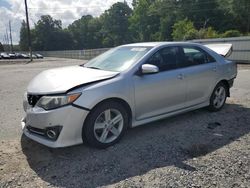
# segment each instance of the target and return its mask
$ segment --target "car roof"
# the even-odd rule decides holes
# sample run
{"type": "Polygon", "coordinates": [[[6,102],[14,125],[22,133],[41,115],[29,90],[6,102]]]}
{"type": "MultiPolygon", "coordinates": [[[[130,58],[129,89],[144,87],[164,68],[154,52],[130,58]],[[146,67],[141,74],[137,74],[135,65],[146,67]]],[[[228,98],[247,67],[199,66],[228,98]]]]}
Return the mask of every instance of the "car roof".
{"type": "Polygon", "coordinates": [[[197,43],[185,42],[144,42],[140,43],[135,43],[123,45],[123,46],[127,46],[127,47],[131,46],[131,47],[135,46],[139,47],[137,46],[150,47],[155,47],[165,45],[170,45],[179,44],[177,45],[183,44],[187,44],[198,45],[197,43]]]}

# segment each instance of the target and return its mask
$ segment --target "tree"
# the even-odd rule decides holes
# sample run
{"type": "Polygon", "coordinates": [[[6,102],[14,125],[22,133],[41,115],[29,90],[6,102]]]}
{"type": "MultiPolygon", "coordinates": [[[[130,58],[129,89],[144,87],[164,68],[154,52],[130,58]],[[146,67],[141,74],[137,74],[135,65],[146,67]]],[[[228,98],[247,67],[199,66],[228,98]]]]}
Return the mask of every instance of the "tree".
{"type": "MultiPolygon", "coordinates": [[[[68,26],[63,30],[61,21],[53,19],[50,15],[43,15],[40,20],[35,24],[35,28],[31,30],[31,34],[33,49],[38,50],[53,50],[76,49],[83,49],[107,47],[111,47],[126,43],[135,42],[173,40],[185,40],[199,38],[232,37],[250,33],[250,0],[156,0],[132,0],[133,10],[125,3],[119,2],[114,4],[99,17],[94,17],[90,15],[85,15],[68,26]]],[[[28,50],[27,31],[25,22],[23,20],[20,32],[20,48],[23,50],[28,50]]]]}
{"type": "Polygon", "coordinates": [[[20,35],[20,42],[19,40],[20,49],[23,51],[28,51],[29,47],[28,46],[28,36],[27,31],[26,22],[23,20],[21,24],[20,35]]]}
{"type": "Polygon", "coordinates": [[[0,43],[0,52],[4,52],[4,48],[1,42],[0,43]]]}
{"type": "Polygon", "coordinates": [[[100,31],[102,27],[102,24],[99,18],[94,18],[90,15],[85,15],[87,16],[82,16],[81,19],[75,21],[70,25],[68,26],[68,30],[72,36],[73,38],[74,44],[74,48],[77,49],[95,48],[100,47],[102,42],[100,31]]]}
{"type": "Polygon", "coordinates": [[[222,22],[222,20],[226,20],[226,15],[224,11],[220,7],[218,3],[219,0],[179,0],[180,11],[184,18],[188,18],[189,20],[193,21],[195,27],[199,29],[202,28],[214,27],[217,31],[223,29],[225,22],[222,22]]]}
{"type": "Polygon", "coordinates": [[[106,10],[104,14],[100,17],[103,22],[102,33],[104,38],[103,39],[103,45],[108,47],[111,46],[115,46],[127,43],[127,42],[131,41],[130,37],[130,33],[128,29],[129,25],[129,21],[128,20],[132,12],[132,9],[125,3],[118,2],[118,3],[113,4],[110,9],[106,10]]]}
{"type": "Polygon", "coordinates": [[[47,15],[41,16],[41,19],[35,24],[35,28],[31,31],[32,36],[32,43],[34,50],[59,50],[72,49],[72,43],[73,43],[70,35],[67,31],[62,29],[62,24],[60,20],[54,20],[51,16],[47,15]]]}
{"type": "Polygon", "coordinates": [[[160,17],[158,12],[156,9],[155,4],[155,0],[139,0],[136,2],[134,2],[136,6],[135,7],[132,15],[130,19],[129,18],[130,24],[130,28],[129,28],[133,36],[133,40],[136,41],[149,41],[154,40],[155,36],[160,35],[155,33],[159,31],[160,23],[160,17]]]}
{"type": "Polygon", "coordinates": [[[198,33],[198,32],[195,28],[193,22],[189,21],[186,17],[186,19],[176,22],[173,27],[173,31],[172,36],[174,40],[181,40],[179,41],[186,40],[195,39],[198,33]]]}
{"type": "Polygon", "coordinates": [[[177,21],[182,19],[182,15],[180,11],[179,2],[180,1],[172,0],[164,0],[162,1],[156,1],[155,3],[156,11],[159,12],[160,16],[160,26],[159,30],[160,36],[159,40],[166,40],[171,41],[172,39],[173,26],[177,21]]]}
{"type": "Polygon", "coordinates": [[[236,25],[238,25],[239,30],[245,33],[250,32],[250,1],[248,0],[233,0],[232,3],[232,9],[234,14],[236,18],[236,25]]]}

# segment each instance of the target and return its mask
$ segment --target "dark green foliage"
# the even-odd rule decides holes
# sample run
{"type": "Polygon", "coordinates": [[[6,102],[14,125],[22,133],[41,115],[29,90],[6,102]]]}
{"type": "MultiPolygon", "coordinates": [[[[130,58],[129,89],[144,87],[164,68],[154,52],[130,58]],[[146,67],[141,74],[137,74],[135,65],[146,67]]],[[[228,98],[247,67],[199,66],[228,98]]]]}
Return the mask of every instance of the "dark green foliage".
{"type": "Polygon", "coordinates": [[[234,14],[235,19],[237,28],[239,31],[246,32],[250,32],[250,1],[248,0],[232,0],[232,11],[234,14]]]}
{"type": "MultiPolygon", "coordinates": [[[[157,0],[132,0],[132,9],[125,3],[119,2],[114,4],[99,17],[94,17],[90,15],[83,15],[80,19],[76,20],[65,29],[62,28],[62,24],[60,20],[56,20],[48,15],[44,16],[36,23],[35,28],[31,30],[32,44],[34,50],[56,50],[79,49],[88,49],[95,48],[110,47],[132,42],[151,41],[161,41],[182,40],[225,37],[233,37],[245,35],[249,35],[250,29],[250,0],[157,0]]],[[[20,32],[20,46],[21,50],[28,50],[27,31],[25,22],[23,21],[20,32]]]]}
{"type": "Polygon", "coordinates": [[[0,52],[4,52],[4,48],[1,42],[0,43],[0,52]]]}
{"type": "Polygon", "coordinates": [[[62,24],[60,20],[54,20],[51,16],[47,15],[43,16],[42,15],[40,20],[39,20],[35,26],[35,29],[31,31],[32,37],[32,45],[35,51],[36,50],[61,50],[72,49],[72,39],[69,32],[66,31],[68,30],[63,30],[62,28],[62,24]]]}
{"type": "Polygon", "coordinates": [[[103,42],[103,46],[109,47],[127,43],[131,41],[130,36],[129,29],[128,31],[129,24],[128,19],[131,15],[132,11],[130,7],[125,3],[118,2],[111,6],[111,8],[106,11],[105,12],[102,16],[102,20],[103,26],[101,32],[102,32],[103,42]]]}
{"type": "Polygon", "coordinates": [[[222,35],[223,38],[232,37],[237,37],[241,36],[241,33],[237,30],[229,30],[224,33],[222,35]]]}
{"type": "Polygon", "coordinates": [[[28,37],[26,23],[23,19],[21,26],[20,33],[20,38],[19,45],[21,50],[26,51],[28,50],[28,37]]]}
{"type": "Polygon", "coordinates": [[[100,35],[101,35],[100,31],[102,26],[100,22],[100,19],[96,18],[97,19],[94,18],[90,15],[85,15],[87,16],[82,16],[82,18],[73,22],[72,24],[68,26],[68,33],[70,33],[72,38],[73,43],[73,47],[74,49],[78,49],[95,48],[101,46],[101,40],[100,35]]]}
{"type": "Polygon", "coordinates": [[[189,21],[186,17],[186,19],[176,22],[173,27],[173,31],[172,36],[174,40],[182,41],[185,40],[189,40],[193,39],[198,38],[198,32],[195,28],[193,22],[189,21]]]}

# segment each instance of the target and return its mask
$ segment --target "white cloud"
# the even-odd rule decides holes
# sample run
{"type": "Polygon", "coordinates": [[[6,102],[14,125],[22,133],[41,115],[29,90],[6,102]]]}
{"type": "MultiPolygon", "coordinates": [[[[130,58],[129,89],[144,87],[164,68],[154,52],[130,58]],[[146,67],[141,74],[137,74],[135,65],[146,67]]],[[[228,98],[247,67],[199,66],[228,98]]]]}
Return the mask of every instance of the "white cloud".
{"type": "MultiPolygon", "coordinates": [[[[55,0],[51,1],[37,0],[27,0],[29,9],[30,24],[32,28],[39,19],[41,17],[39,16],[47,14],[51,15],[53,18],[62,20],[63,26],[64,27],[71,23],[75,20],[81,18],[81,16],[89,14],[94,16],[98,16],[106,10],[113,4],[119,1],[124,1],[122,0],[105,0],[107,1],[99,0],[55,0]]],[[[0,4],[0,41],[3,42],[4,35],[5,35],[9,20],[11,21],[12,27],[12,33],[13,43],[17,44],[19,41],[19,33],[22,20],[25,20],[25,9],[23,0],[2,0],[8,2],[9,6],[8,7],[0,4]]],[[[128,3],[131,4],[132,0],[127,0],[128,3]]]]}

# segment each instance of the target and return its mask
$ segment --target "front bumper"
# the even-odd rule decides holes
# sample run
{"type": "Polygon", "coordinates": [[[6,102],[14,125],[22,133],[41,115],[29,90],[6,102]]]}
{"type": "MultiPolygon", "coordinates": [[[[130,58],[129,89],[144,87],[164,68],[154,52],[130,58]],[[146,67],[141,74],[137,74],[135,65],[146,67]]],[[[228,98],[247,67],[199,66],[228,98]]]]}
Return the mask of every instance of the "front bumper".
{"type": "Polygon", "coordinates": [[[70,105],[64,107],[53,110],[47,111],[37,107],[26,109],[26,116],[21,122],[22,129],[24,134],[31,139],[49,147],[56,148],[69,146],[83,143],[82,142],[82,128],[85,120],[89,112],[85,110],[70,105]],[[43,135],[38,131],[31,131],[30,126],[35,130],[40,130],[42,132],[52,127],[60,127],[60,132],[56,140],[52,140],[50,139],[44,135],[43,135]]]}

